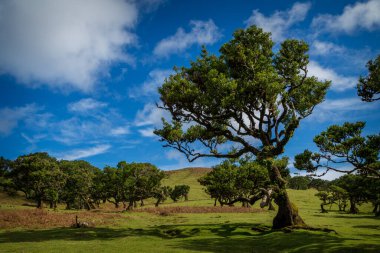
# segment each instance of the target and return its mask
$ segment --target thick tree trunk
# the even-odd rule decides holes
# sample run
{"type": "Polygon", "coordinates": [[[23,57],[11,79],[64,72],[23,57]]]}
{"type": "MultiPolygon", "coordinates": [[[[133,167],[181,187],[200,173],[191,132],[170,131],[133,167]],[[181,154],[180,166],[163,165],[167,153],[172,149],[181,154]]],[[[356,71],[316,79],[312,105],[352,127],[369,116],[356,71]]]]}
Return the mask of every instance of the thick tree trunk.
{"type": "Polygon", "coordinates": [[[350,199],[350,208],[349,213],[353,214],[357,214],[358,212],[358,208],[356,206],[356,202],[352,199],[350,199]]]}
{"type": "Polygon", "coordinates": [[[269,168],[269,173],[272,183],[276,184],[277,188],[274,191],[274,200],[278,207],[278,211],[273,221],[273,228],[278,229],[291,226],[307,226],[303,220],[298,213],[298,209],[290,200],[286,191],[286,181],[283,179],[279,170],[275,165],[271,164],[269,168]]]}
{"type": "Polygon", "coordinates": [[[306,225],[298,213],[298,209],[294,204],[290,202],[288,195],[285,189],[280,189],[280,190],[276,195],[275,202],[278,206],[278,211],[273,221],[273,228],[276,229],[282,228],[290,226],[304,226],[306,225]]]}

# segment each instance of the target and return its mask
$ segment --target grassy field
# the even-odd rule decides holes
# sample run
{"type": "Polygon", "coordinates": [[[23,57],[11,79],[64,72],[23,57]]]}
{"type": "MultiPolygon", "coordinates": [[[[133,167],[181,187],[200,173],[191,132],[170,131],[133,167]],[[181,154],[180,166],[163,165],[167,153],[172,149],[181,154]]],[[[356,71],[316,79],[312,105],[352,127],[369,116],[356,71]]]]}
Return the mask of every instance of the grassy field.
{"type": "Polygon", "coordinates": [[[204,169],[186,169],[170,173],[165,181],[166,185],[187,184],[191,186],[189,201],[176,203],[169,201],[156,210],[148,200],[146,207],[132,212],[121,212],[110,205],[102,206],[102,209],[91,211],[37,210],[28,202],[19,197],[13,199],[0,194],[0,252],[380,252],[380,219],[373,216],[370,212],[370,205],[359,206],[361,213],[357,215],[339,213],[334,207],[326,214],[319,213],[319,200],[314,196],[315,190],[299,191],[289,190],[290,196],[299,208],[301,215],[309,226],[334,229],[337,233],[315,232],[299,230],[288,233],[280,231],[272,231],[270,227],[275,212],[255,208],[250,209],[225,207],[212,208],[213,202],[203,192],[196,179],[208,171],[204,169]],[[69,227],[76,215],[82,220],[92,223],[94,227],[77,229],[69,227]]]}

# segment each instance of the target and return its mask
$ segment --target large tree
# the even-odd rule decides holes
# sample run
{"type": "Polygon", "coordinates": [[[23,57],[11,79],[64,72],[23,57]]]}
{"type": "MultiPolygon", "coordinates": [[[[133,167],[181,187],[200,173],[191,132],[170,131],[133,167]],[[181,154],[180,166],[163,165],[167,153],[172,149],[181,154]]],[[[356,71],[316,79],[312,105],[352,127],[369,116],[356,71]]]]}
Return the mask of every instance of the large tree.
{"type": "Polygon", "coordinates": [[[363,101],[370,102],[380,99],[380,55],[378,55],[375,60],[369,60],[366,66],[368,69],[368,75],[363,77],[364,76],[360,76],[357,86],[358,95],[361,96],[363,101]]]}
{"type": "Polygon", "coordinates": [[[304,224],[295,206],[290,202],[286,189],[286,181],[281,175],[280,168],[274,163],[274,159],[283,153],[286,145],[293,135],[301,120],[311,114],[315,106],[323,101],[330,82],[321,82],[315,76],[308,77],[308,46],[305,42],[297,40],[285,40],[277,53],[272,52],[274,44],[268,33],[253,25],[245,30],[238,29],[234,34],[234,38],[221,47],[219,56],[209,54],[204,48],[200,57],[188,67],[176,68],[176,73],[170,76],[159,89],[160,97],[162,103],[161,108],[170,112],[172,116],[172,122],[163,121],[163,128],[155,131],[166,144],[164,146],[174,148],[185,154],[190,162],[202,157],[237,158],[245,154],[254,155],[266,165],[271,182],[275,185],[275,201],[279,207],[278,212],[273,222],[273,228],[279,228],[304,224]],[[226,146],[232,148],[226,151],[226,146]]]}

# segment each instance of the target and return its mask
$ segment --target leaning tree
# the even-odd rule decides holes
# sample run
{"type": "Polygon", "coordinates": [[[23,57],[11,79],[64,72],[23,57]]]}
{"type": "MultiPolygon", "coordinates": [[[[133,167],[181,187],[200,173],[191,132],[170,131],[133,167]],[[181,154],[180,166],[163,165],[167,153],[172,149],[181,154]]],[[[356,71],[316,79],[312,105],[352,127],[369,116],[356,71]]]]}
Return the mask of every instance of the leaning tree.
{"type": "Polygon", "coordinates": [[[162,129],[156,129],[155,133],[165,142],[164,146],[174,148],[185,154],[189,161],[204,157],[229,158],[237,158],[245,154],[253,155],[266,164],[271,183],[276,186],[274,190],[274,198],[279,208],[273,223],[274,229],[289,226],[304,225],[304,221],[299,215],[297,209],[290,201],[286,191],[286,181],[281,175],[281,169],[274,163],[274,159],[283,153],[285,146],[290,140],[302,119],[310,115],[316,105],[322,102],[330,83],[329,81],[319,81],[315,76],[308,77],[308,46],[305,42],[297,40],[285,40],[277,53],[272,52],[274,44],[268,33],[253,25],[245,30],[237,30],[232,40],[221,47],[219,56],[211,55],[204,48],[199,58],[188,67],[175,68],[176,73],[170,76],[159,89],[161,103],[160,107],[171,113],[172,122],[164,121],[162,129]]]}

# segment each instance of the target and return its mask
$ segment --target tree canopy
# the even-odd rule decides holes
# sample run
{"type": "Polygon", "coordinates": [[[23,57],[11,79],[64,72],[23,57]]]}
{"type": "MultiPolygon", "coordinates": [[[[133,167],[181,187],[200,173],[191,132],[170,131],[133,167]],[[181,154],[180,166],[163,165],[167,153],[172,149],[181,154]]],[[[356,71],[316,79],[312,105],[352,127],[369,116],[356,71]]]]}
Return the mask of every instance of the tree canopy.
{"type": "Polygon", "coordinates": [[[197,60],[190,63],[190,67],[175,68],[176,72],[167,79],[159,89],[161,104],[161,108],[171,113],[172,121],[168,122],[164,120],[162,129],[155,129],[155,134],[161,137],[161,141],[165,142],[164,146],[173,148],[185,154],[189,162],[201,157],[237,158],[245,154],[255,155],[257,159],[266,160],[271,181],[278,186],[276,202],[279,206],[279,211],[274,221],[274,227],[288,226],[303,222],[289,201],[285,188],[286,181],[282,178],[278,167],[271,162],[275,157],[282,154],[286,145],[293,135],[301,120],[311,114],[315,106],[323,101],[330,82],[326,81],[319,81],[316,77],[308,76],[308,45],[302,41],[290,39],[281,43],[280,50],[276,53],[272,52],[274,44],[269,34],[254,25],[244,30],[240,29],[235,32],[232,39],[221,47],[219,56],[209,54],[205,48],[197,60]]]}
{"type": "Polygon", "coordinates": [[[364,76],[360,76],[357,86],[358,95],[362,97],[362,100],[368,102],[372,102],[380,99],[380,55],[378,55],[375,60],[369,60],[366,66],[368,69],[368,75],[363,77],[364,76]]]}
{"type": "Polygon", "coordinates": [[[366,123],[362,122],[350,123],[347,122],[342,125],[333,125],[327,128],[327,130],[314,137],[314,141],[320,152],[313,152],[306,150],[302,153],[295,156],[295,162],[294,164],[296,168],[315,174],[319,169],[325,171],[319,176],[326,174],[329,170],[345,173],[352,173],[357,172],[361,174],[379,177],[380,175],[380,163],[378,160],[380,149],[380,135],[378,134],[374,135],[362,136],[362,131],[366,123]],[[341,167],[345,165],[345,169],[341,167]]]}

